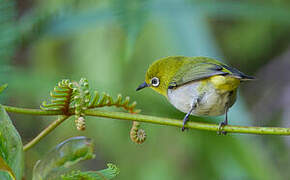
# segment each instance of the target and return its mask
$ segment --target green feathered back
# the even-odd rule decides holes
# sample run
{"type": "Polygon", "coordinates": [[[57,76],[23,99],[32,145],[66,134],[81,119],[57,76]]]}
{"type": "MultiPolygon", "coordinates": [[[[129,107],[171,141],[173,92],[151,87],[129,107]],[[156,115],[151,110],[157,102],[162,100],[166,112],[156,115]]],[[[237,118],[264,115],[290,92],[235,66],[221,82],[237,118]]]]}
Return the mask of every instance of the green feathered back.
{"type": "Polygon", "coordinates": [[[174,56],[163,58],[156,61],[150,66],[146,74],[146,78],[145,80],[147,84],[150,84],[150,80],[154,77],[158,77],[160,81],[160,85],[157,87],[151,87],[156,91],[166,96],[168,88],[173,88],[185,84],[189,82],[204,79],[216,75],[229,75],[237,78],[243,80],[253,79],[253,77],[248,76],[234,68],[228,66],[214,59],[206,57],[194,57],[174,56]]]}

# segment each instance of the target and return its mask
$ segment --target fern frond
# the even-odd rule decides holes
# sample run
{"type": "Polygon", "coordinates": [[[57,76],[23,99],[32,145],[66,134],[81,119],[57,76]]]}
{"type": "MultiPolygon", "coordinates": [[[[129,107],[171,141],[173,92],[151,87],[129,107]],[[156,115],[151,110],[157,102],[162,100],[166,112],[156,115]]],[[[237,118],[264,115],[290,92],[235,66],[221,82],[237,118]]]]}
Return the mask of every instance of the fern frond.
{"type": "Polygon", "coordinates": [[[100,96],[98,91],[95,91],[93,100],[90,102],[88,108],[98,108],[108,106],[114,106],[120,108],[122,108],[127,111],[131,113],[139,113],[140,111],[139,109],[135,109],[135,108],[137,104],[135,101],[131,103],[130,102],[130,97],[125,97],[125,100],[120,93],[119,95],[118,95],[115,101],[109,94],[105,93],[104,92],[102,96],[100,96]]]}
{"type": "MultiPolygon", "coordinates": [[[[98,91],[95,91],[92,100],[90,94],[88,80],[82,77],[79,82],[67,80],[63,80],[59,82],[52,92],[50,92],[51,100],[49,104],[45,101],[41,104],[41,109],[46,110],[61,110],[66,115],[70,115],[70,110],[74,110],[76,128],[81,131],[86,129],[85,120],[85,110],[94,108],[109,107],[114,106],[118,108],[122,108],[130,113],[138,113],[141,111],[135,108],[137,104],[135,100],[132,104],[128,96],[124,98],[120,93],[115,100],[107,93],[103,93],[101,96],[98,91]]],[[[137,122],[133,122],[133,124],[130,133],[131,140],[136,143],[139,144],[143,143],[146,139],[146,134],[143,129],[139,129],[141,123],[137,122]]]]}
{"type": "MultiPolygon", "coordinates": [[[[123,98],[121,94],[117,95],[117,97],[115,101],[109,94],[105,93],[104,92],[102,96],[100,96],[98,91],[95,91],[93,100],[91,101],[88,107],[89,108],[98,108],[108,106],[114,106],[120,108],[122,108],[130,113],[135,114],[133,113],[138,113],[142,110],[136,109],[135,109],[137,102],[135,101],[131,103],[130,102],[130,97],[126,96],[128,97],[123,98]]],[[[141,129],[140,128],[140,123],[135,121],[133,121],[132,127],[130,131],[130,137],[132,141],[138,144],[142,144],[146,139],[147,136],[146,135],[145,130],[141,129]]]]}
{"type": "MultiPolygon", "coordinates": [[[[91,101],[88,107],[89,108],[98,108],[108,106],[114,106],[120,108],[122,108],[130,113],[134,114],[135,113],[139,113],[141,110],[135,108],[137,104],[136,101],[130,103],[130,97],[126,96],[128,97],[123,98],[121,94],[117,95],[117,97],[115,101],[109,94],[105,93],[104,92],[102,96],[100,96],[98,91],[95,91],[93,100],[91,101]]],[[[141,129],[140,128],[140,123],[135,121],[133,121],[132,127],[130,131],[130,137],[132,141],[138,144],[142,144],[146,139],[147,136],[146,135],[145,130],[141,129]]]]}
{"type": "Polygon", "coordinates": [[[89,171],[85,172],[77,171],[73,171],[67,174],[61,176],[62,180],[99,180],[108,180],[113,178],[118,175],[120,171],[118,167],[115,165],[110,163],[106,165],[108,166],[108,168],[103,170],[97,171],[89,171]]]}
{"type": "Polygon", "coordinates": [[[69,113],[70,106],[72,95],[73,97],[73,86],[71,81],[69,80],[61,80],[55,88],[54,86],[54,90],[50,92],[51,99],[50,103],[47,103],[45,100],[40,107],[41,109],[46,110],[59,110],[63,111],[64,114],[68,115],[69,113]]]}
{"type": "Polygon", "coordinates": [[[134,121],[133,122],[132,127],[130,131],[130,137],[132,141],[138,144],[142,144],[144,141],[145,143],[145,141],[147,137],[145,130],[141,129],[140,128],[140,122],[134,121]]]}
{"type": "Polygon", "coordinates": [[[69,115],[70,109],[74,109],[75,119],[76,126],[78,130],[85,130],[85,116],[84,112],[87,108],[90,101],[90,97],[89,86],[87,79],[83,78],[80,78],[82,79],[78,82],[67,80],[63,80],[58,83],[56,87],[54,87],[54,90],[50,92],[51,100],[48,104],[45,100],[40,107],[44,110],[62,110],[65,115],[69,115]]]}
{"type": "Polygon", "coordinates": [[[85,130],[85,116],[84,111],[87,109],[91,98],[89,90],[89,85],[87,79],[83,78],[77,83],[78,82],[73,82],[73,100],[72,102],[75,109],[75,120],[76,126],[78,130],[85,130]]]}
{"type": "Polygon", "coordinates": [[[85,115],[84,111],[88,108],[89,103],[91,99],[88,80],[84,78],[80,78],[82,79],[78,82],[73,82],[73,97],[72,106],[74,107],[75,113],[75,120],[76,126],[78,130],[82,131],[86,129],[85,122],[85,115]]]}

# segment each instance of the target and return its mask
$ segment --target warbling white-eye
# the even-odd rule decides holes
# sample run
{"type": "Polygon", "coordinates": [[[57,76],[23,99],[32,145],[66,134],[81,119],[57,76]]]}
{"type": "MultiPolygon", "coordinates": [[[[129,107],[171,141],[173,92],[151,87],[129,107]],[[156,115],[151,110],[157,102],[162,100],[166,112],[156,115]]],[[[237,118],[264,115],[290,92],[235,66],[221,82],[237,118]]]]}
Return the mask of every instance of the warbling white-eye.
{"type": "Polygon", "coordinates": [[[166,97],[173,106],[186,114],[183,120],[183,124],[182,131],[184,131],[186,122],[187,122],[189,115],[204,116],[217,116],[226,114],[225,119],[220,125],[220,128],[228,124],[227,114],[230,107],[235,103],[237,95],[237,89],[241,82],[254,79],[254,77],[248,76],[236,69],[214,59],[206,57],[195,57],[173,56],[160,59],[156,61],[148,68],[145,79],[145,82],[140,85],[136,90],[140,90],[146,87],[149,87],[166,97]]]}

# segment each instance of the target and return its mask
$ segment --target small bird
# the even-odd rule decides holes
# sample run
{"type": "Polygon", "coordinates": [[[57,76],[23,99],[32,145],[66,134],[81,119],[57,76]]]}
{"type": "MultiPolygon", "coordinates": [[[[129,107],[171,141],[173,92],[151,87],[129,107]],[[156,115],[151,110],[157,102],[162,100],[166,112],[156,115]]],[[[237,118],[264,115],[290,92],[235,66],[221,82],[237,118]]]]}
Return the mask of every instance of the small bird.
{"type": "Polygon", "coordinates": [[[246,75],[238,70],[214,59],[207,57],[195,57],[171,56],[157,60],[148,68],[144,82],[135,90],[138,91],[146,87],[149,87],[167,98],[170,103],[176,108],[186,114],[183,120],[183,124],[182,131],[184,131],[186,122],[188,121],[189,115],[202,116],[219,116],[225,114],[225,120],[219,124],[219,130],[224,126],[228,124],[228,119],[227,114],[230,107],[235,103],[237,96],[237,89],[241,82],[255,79],[254,77],[246,75]]]}

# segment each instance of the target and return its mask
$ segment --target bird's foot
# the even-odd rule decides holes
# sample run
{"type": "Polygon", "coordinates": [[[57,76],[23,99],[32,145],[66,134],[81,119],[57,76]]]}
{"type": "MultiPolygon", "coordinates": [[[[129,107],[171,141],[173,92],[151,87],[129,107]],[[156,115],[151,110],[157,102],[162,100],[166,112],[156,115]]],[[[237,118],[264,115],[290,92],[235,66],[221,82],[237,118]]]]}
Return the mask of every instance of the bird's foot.
{"type": "Polygon", "coordinates": [[[187,129],[189,128],[185,128],[185,124],[183,124],[182,129],[181,129],[183,133],[186,129],[187,129]]]}
{"type": "Polygon", "coordinates": [[[183,120],[182,133],[185,129],[189,129],[185,127],[187,120],[188,122],[189,116],[198,105],[199,102],[201,101],[202,97],[199,97],[195,100],[194,100],[191,108],[184,118],[183,120]]]}
{"type": "Polygon", "coordinates": [[[220,135],[225,135],[228,133],[225,131],[223,131],[224,126],[228,125],[227,124],[226,122],[221,122],[219,125],[217,134],[220,135]]]}
{"type": "Polygon", "coordinates": [[[181,130],[182,130],[183,133],[185,130],[185,129],[189,129],[185,127],[186,123],[188,120],[188,115],[186,115],[183,120],[183,125],[181,130]]]}

